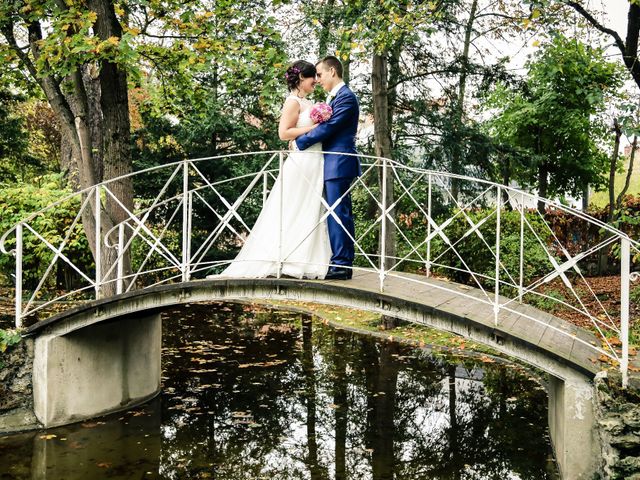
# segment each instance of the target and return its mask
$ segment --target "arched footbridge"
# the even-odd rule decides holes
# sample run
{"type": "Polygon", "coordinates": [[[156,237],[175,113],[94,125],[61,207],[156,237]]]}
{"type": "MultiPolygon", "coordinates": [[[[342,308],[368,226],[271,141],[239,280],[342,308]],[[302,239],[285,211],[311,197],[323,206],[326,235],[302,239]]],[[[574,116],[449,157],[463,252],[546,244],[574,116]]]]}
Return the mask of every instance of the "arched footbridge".
{"type": "MultiPolygon", "coordinates": [[[[459,334],[489,346],[549,373],[549,424],[557,459],[565,478],[587,478],[595,470],[598,443],[593,431],[592,378],[604,365],[619,365],[626,383],[629,360],[629,296],[634,256],[640,255],[640,245],[624,233],[581,212],[516,189],[475,178],[434,171],[381,158],[361,156],[364,173],[351,186],[356,223],[356,259],[351,280],[304,280],[282,277],[255,279],[226,278],[220,275],[242,245],[269,194],[280,195],[280,205],[286,204],[286,192],[277,178],[286,159],[286,152],[262,152],[182,161],[149,169],[87,188],[21,220],[0,239],[0,249],[15,256],[16,326],[35,339],[33,379],[35,415],[45,427],[77,421],[139,403],[157,394],[160,384],[161,329],[159,311],[169,305],[214,300],[301,300],[374,311],[459,334]],[[615,253],[608,266],[619,271],[620,302],[606,302],[598,293],[590,274],[615,253]],[[60,207],[76,209],[72,221],[50,229],[60,207]],[[130,181],[141,196],[129,205],[119,194],[130,181]],[[100,260],[94,263],[79,251],[82,246],[100,260]],[[60,289],[61,270],[71,279],[60,289]],[[547,207],[544,214],[534,207],[540,202],[547,207]],[[45,263],[32,262],[36,251],[45,263]]],[[[298,247],[288,251],[278,247],[277,257],[262,259],[282,268],[298,247]]],[[[320,228],[333,209],[323,201],[324,217],[314,228],[320,228]]]]}

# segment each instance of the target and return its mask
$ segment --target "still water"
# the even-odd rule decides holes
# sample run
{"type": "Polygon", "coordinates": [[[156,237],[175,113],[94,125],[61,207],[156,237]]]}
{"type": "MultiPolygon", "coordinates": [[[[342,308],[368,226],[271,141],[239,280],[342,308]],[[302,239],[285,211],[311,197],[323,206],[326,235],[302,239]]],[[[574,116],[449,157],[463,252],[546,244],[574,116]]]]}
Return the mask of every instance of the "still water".
{"type": "Polygon", "coordinates": [[[0,479],[152,479],[336,479],[414,480],[421,479],[556,479],[558,474],[552,458],[547,429],[547,395],[538,381],[520,367],[455,356],[433,355],[426,350],[333,329],[300,314],[267,311],[240,305],[214,304],[185,307],[163,314],[163,390],[160,398],[134,410],[75,425],[31,433],[0,437],[0,479]]]}

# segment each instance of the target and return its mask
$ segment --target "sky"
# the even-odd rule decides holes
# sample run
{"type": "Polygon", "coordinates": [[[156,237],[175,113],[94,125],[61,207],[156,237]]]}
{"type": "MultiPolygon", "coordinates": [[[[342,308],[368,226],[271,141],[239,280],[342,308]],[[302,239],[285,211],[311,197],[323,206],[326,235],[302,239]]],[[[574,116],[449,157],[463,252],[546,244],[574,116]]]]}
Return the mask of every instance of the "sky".
{"type": "Polygon", "coordinates": [[[599,3],[606,5],[607,17],[608,15],[607,25],[617,31],[624,40],[625,35],[627,15],[629,3],[628,0],[603,0],[599,3]]]}

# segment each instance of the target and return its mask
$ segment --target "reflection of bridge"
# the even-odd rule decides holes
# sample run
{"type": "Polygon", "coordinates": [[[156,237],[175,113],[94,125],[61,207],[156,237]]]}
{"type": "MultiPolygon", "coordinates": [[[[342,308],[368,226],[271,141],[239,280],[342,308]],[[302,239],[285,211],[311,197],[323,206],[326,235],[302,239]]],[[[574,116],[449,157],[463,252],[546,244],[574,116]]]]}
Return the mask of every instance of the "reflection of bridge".
{"type": "MultiPolygon", "coordinates": [[[[16,269],[16,326],[37,314],[40,318],[59,300],[83,298],[88,302],[31,326],[27,331],[36,337],[34,368],[35,413],[45,425],[59,424],[122,408],[154,395],[159,388],[160,324],[155,310],[170,304],[217,299],[263,298],[296,299],[368,309],[452,331],[484,343],[550,373],[550,426],[559,462],[567,479],[592,468],[593,452],[590,379],[598,368],[592,360],[601,356],[619,364],[625,377],[628,363],[629,292],[631,251],[640,252],[640,245],[625,234],[581,213],[543,200],[552,211],[563,213],[574,234],[567,234],[537,212],[523,207],[536,196],[482,180],[401,165],[386,159],[365,157],[364,174],[351,187],[358,218],[355,242],[357,255],[354,279],[348,282],[304,281],[283,278],[197,280],[229,263],[220,253],[243,241],[270,189],[284,158],[279,151],[180,162],[132,174],[134,181],[157,183],[159,192],[153,200],[140,201],[135,210],[126,209],[113,192],[114,179],[69,197],[77,203],[76,219],[53,239],[38,228],[43,218],[52,217],[59,202],[23,220],[1,238],[2,250],[15,245],[16,269]],[[620,251],[621,310],[606,309],[585,273],[614,247],[620,251]],[[75,252],[80,221],[89,214],[96,220],[92,250],[98,259],[106,251],[114,251],[111,264],[87,265],[75,252]],[[41,302],[59,265],[74,271],[78,287],[41,302]],[[527,302],[559,308],[592,325],[600,338],[529,306],[527,302]],[[40,277],[27,283],[28,257],[35,251],[50,251],[49,262],[40,277]],[[118,204],[126,219],[107,230],[100,225],[106,201],[118,204]],[[205,172],[213,166],[232,170],[240,165],[255,167],[255,172],[228,179],[213,179],[205,172]],[[390,252],[386,243],[391,231],[397,237],[397,249],[390,252]],[[469,287],[443,280],[441,276],[468,279],[469,287]],[[114,289],[117,296],[100,298],[107,289],[114,289]],[[611,336],[622,340],[618,351],[611,336]],[[393,183],[394,196],[387,191],[393,183]]],[[[293,253],[280,250],[278,258],[266,259],[281,264],[293,253]]]]}

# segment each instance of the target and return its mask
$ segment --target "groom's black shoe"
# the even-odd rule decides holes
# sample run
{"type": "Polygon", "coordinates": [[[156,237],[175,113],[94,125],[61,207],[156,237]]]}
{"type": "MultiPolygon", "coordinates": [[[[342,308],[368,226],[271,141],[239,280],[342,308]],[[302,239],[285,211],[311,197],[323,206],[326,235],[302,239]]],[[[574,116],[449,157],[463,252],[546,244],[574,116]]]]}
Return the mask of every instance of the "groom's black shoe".
{"type": "Polygon", "coordinates": [[[331,280],[347,280],[352,278],[352,268],[330,266],[327,273],[324,279],[331,280]]]}

